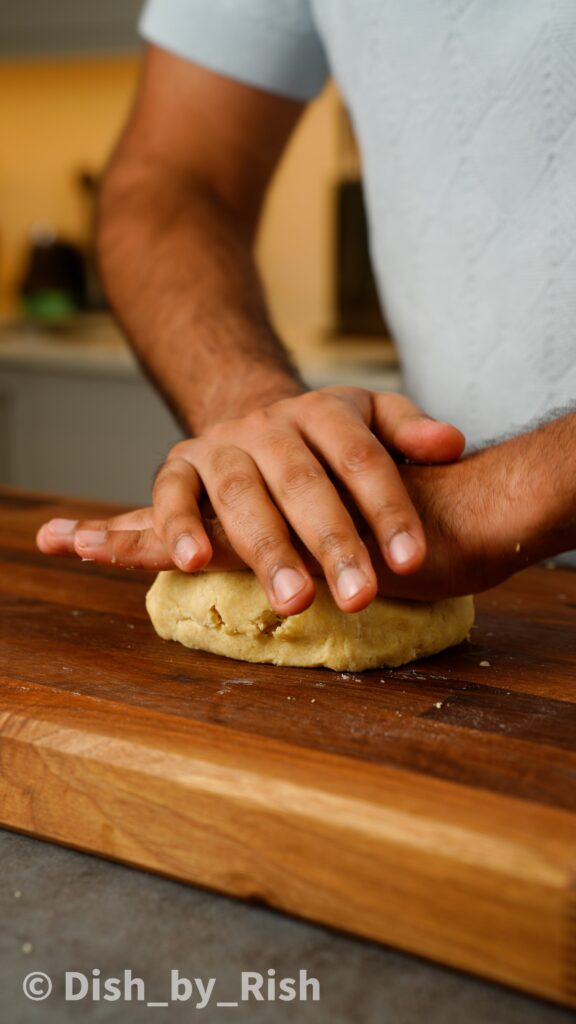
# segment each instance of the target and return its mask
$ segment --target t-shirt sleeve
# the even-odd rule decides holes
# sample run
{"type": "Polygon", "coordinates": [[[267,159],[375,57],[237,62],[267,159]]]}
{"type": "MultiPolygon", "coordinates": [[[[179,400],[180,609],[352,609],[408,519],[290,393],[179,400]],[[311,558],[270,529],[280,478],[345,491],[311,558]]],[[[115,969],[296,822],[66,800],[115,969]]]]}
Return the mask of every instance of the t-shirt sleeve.
{"type": "Polygon", "coordinates": [[[304,100],[309,99],[320,91],[329,73],[325,52],[314,22],[310,0],[147,0],[140,19],[140,33],[148,41],[221,74],[274,93],[304,100]]]}

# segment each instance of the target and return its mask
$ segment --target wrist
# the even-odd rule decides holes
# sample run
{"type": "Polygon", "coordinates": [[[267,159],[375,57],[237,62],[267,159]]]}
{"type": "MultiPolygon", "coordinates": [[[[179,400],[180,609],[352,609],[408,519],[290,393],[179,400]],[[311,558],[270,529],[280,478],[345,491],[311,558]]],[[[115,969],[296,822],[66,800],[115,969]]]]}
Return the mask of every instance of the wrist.
{"type": "Polygon", "coordinates": [[[291,375],[281,372],[264,372],[248,373],[244,370],[237,373],[230,372],[225,381],[220,380],[204,390],[201,402],[196,402],[185,412],[185,420],[192,434],[201,435],[217,423],[246,416],[253,411],[267,407],[283,399],[297,396],[304,393],[308,390],[297,374],[291,375]]]}

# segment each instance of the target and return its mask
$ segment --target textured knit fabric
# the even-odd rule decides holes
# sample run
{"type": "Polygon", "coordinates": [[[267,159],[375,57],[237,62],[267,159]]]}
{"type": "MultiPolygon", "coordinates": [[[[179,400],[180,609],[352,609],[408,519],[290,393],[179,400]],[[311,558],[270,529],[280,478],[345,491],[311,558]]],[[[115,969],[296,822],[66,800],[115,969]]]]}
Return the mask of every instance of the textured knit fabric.
{"type": "Polygon", "coordinates": [[[362,154],[373,258],[381,294],[400,352],[408,392],[432,415],[458,424],[472,444],[518,430],[576,398],[576,0],[150,0],[143,17],[142,34],[160,45],[222,73],[278,93],[307,99],[320,89],[330,66],[353,116],[362,154]]]}

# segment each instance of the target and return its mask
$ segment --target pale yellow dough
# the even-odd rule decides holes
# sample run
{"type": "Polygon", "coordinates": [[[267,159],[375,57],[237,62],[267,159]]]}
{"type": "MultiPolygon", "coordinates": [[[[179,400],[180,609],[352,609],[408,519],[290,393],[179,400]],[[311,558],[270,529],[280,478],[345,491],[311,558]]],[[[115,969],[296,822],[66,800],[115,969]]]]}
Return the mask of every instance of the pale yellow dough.
{"type": "Polygon", "coordinates": [[[472,597],[451,598],[429,603],[398,601],[378,598],[360,613],[344,613],[335,605],[325,581],[316,580],[317,596],[312,606],[302,613],[282,619],[271,610],[257,578],[249,571],[186,574],[172,571],[160,573],[146,596],[147,609],[157,633],[163,638],[176,640],[186,646],[245,661],[304,667],[324,666],[341,671],[356,671],[384,666],[393,667],[438,652],[463,640],[474,622],[474,607],[472,597]]]}

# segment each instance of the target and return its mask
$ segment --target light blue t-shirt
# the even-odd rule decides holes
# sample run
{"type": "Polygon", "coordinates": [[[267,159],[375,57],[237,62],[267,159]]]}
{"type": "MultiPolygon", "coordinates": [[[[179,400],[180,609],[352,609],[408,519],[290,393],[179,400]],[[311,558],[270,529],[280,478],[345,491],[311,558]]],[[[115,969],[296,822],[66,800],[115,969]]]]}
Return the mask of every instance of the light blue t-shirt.
{"type": "Polygon", "coordinates": [[[308,100],[321,89],[329,73],[335,76],[351,113],[361,148],[375,272],[403,365],[407,392],[430,414],[459,425],[472,445],[520,429],[576,399],[576,0],[367,0],[148,0],[140,27],[146,39],[221,73],[273,92],[308,100]]]}

